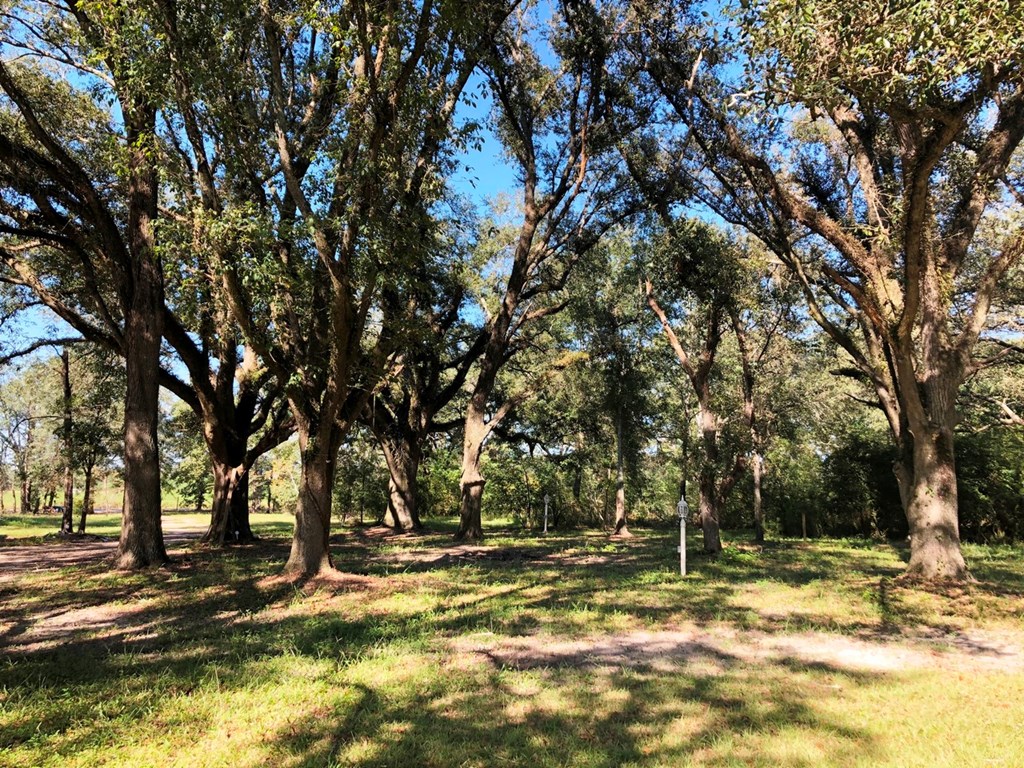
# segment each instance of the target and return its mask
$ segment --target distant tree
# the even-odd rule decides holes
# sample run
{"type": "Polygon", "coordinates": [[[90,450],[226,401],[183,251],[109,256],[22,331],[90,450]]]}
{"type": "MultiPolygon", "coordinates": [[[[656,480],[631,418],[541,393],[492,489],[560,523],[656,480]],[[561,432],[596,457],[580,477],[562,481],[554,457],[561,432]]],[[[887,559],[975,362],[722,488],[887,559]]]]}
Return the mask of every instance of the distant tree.
{"type": "Polygon", "coordinates": [[[740,247],[704,224],[680,219],[655,239],[644,279],[647,303],[658,319],[697,400],[697,419],[703,456],[699,480],[699,516],[704,536],[704,551],[714,554],[721,551],[720,520],[723,505],[748,464],[751,438],[755,432],[754,385],[751,352],[741,317],[742,298],[748,277],[741,262],[740,247]],[[730,329],[736,338],[740,365],[738,409],[743,429],[726,445],[725,427],[734,421],[723,399],[723,367],[720,355],[722,344],[730,329]]]}

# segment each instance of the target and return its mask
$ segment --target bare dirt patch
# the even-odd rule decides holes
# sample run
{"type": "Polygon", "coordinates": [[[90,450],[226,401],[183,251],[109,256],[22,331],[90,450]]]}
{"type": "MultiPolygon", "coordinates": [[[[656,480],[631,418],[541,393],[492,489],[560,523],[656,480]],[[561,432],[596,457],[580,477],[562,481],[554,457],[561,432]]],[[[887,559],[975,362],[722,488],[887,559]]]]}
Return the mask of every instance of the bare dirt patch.
{"type": "MultiPolygon", "coordinates": [[[[97,562],[113,557],[117,547],[116,539],[88,535],[82,536],[73,535],[68,537],[55,537],[42,543],[0,547],[0,584],[13,581],[19,574],[55,570],[97,562]]],[[[169,516],[162,520],[165,544],[169,550],[181,547],[201,537],[206,530],[204,525],[197,525],[193,522],[169,516]]]]}
{"type": "Polygon", "coordinates": [[[710,673],[740,664],[749,665],[767,663],[825,667],[844,671],[895,672],[937,668],[971,671],[1021,672],[1024,668],[1024,637],[1017,634],[973,631],[935,636],[925,633],[889,640],[860,638],[824,633],[777,634],[721,628],[692,628],[684,629],[637,631],[570,640],[547,636],[507,638],[481,634],[453,640],[451,650],[494,666],[521,669],[569,667],[601,667],[646,668],[669,672],[685,667],[710,673]]]}

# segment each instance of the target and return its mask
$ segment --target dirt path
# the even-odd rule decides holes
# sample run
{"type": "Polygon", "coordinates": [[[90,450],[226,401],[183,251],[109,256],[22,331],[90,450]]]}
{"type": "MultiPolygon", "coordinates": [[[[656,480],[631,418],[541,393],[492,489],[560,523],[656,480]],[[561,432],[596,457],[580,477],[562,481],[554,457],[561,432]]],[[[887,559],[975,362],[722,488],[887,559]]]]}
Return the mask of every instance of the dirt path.
{"type": "MultiPolygon", "coordinates": [[[[114,556],[117,545],[116,539],[70,537],[66,539],[56,539],[43,543],[0,547],[0,584],[12,581],[22,573],[55,570],[94,562],[114,556]]],[[[201,536],[205,531],[205,525],[198,525],[188,520],[168,516],[163,519],[164,540],[168,550],[179,548],[201,536]]]]}

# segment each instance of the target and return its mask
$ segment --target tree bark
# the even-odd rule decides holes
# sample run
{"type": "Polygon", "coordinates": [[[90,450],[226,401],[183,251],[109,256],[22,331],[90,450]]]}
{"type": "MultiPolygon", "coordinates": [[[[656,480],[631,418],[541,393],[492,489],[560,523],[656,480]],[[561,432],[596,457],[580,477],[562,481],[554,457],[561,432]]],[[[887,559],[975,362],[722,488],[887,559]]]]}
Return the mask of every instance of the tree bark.
{"type": "Polygon", "coordinates": [[[92,506],[93,464],[91,461],[86,463],[84,470],[84,488],[83,501],[80,514],[78,529],[78,534],[84,534],[86,530],[86,526],[87,516],[92,513],[92,506]]]}
{"type": "Polygon", "coordinates": [[[129,131],[128,234],[133,276],[130,293],[126,298],[125,341],[126,389],[124,423],[124,496],[121,534],[117,554],[117,567],[130,569],[162,564],[168,560],[162,536],[160,471],[157,433],[159,401],[158,377],[163,320],[163,275],[155,244],[153,224],[157,217],[158,181],[147,140],[154,135],[155,109],[145,108],[135,115],[126,115],[129,131]]]}
{"type": "Polygon", "coordinates": [[[907,500],[906,513],[909,525],[911,555],[906,574],[911,578],[933,581],[969,579],[969,574],[960,547],[958,519],[958,497],[952,425],[939,426],[920,424],[913,431],[912,468],[910,472],[898,472],[897,477],[907,488],[902,494],[907,500]]]}
{"type": "Polygon", "coordinates": [[[63,422],[64,456],[65,465],[64,472],[64,493],[63,514],[61,528],[61,534],[71,534],[73,530],[74,457],[72,407],[72,391],[70,377],[70,362],[68,349],[64,348],[61,355],[61,362],[63,393],[63,422]]]}
{"type": "Polygon", "coordinates": [[[628,529],[625,500],[625,486],[623,436],[623,423],[621,403],[617,413],[616,436],[616,480],[615,515],[612,536],[628,537],[632,535],[628,529]]]}
{"type": "Polygon", "coordinates": [[[762,480],[763,458],[758,452],[755,452],[752,458],[753,492],[753,511],[755,531],[755,540],[757,544],[764,544],[765,537],[761,490],[762,492],[762,480]]]}
{"type": "Polygon", "coordinates": [[[249,520],[248,497],[248,470],[243,463],[235,464],[228,460],[220,460],[211,454],[214,482],[210,525],[203,537],[203,541],[219,547],[227,543],[253,542],[256,538],[252,532],[249,520]]]}
{"type": "Polygon", "coordinates": [[[716,478],[713,467],[706,466],[701,473],[699,485],[699,518],[703,533],[703,551],[708,554],[718,555],[722,549],[719,518],[719,501],[716,478]]]}
{"type": "Polygon", "coordinates": [[[460,481],[460,526],[455,535],[456,540],[482,541],[483,537],[481,513],[483,492],[485,480],[480,471],[481,453],[487,432],[482,405],[471,400],[467,413],[464,438],[462,469],[460,481]]]}
{"type": "Polygon", "coordinates": [[[390,475],[388,507],[384,517],[384,524],[398,531],[421,530],[423,527],[419,516],[418,503],[418,473],[421,460],[419,444],[413,439],[397,435],[383,435],[380,440],[390,475]]]}
{"type": "MultiPolygon", "coordinates": [[[[716,466],[719,456],[718,446],[719,426],[717,418],[703,398],[699,403],[698,418],[700,423],[705,454],[699,482],[699,518],[703,533],[705,553],[718,555],[722,549],[720,530],[719,508],[720,496],[718,489],[716,466]]],[[[703,393],[706,397],[710,397],[709,393],[703,393]]]]}
{"type": "Polygon", "coordinates": [[[334,568],[329,549],[331,502],[335,462],[330,443],[320,435],[311,436],[307,428],[299,427],[299,434],[301,471],[293,537],[289,558],[285,567],[285,572],[306,578],[334,568]]]}

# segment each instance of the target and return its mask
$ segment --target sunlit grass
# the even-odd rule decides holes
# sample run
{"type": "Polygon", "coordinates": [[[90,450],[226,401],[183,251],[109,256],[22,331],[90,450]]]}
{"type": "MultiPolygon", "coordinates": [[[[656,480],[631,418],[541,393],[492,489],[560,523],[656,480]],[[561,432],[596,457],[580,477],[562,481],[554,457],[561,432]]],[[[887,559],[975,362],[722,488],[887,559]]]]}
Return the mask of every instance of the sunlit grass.
{"type": "MultiPolygon", "coordinates": [[[[482,545],[453,545],[447,524],[442,531],[416,536],[388,536],[358,528],[339,535],[333,550],[344,577],[300,584],[279,577],[288,538],[217,552],[193,544],[167,568],[135,574],[110,573],[102,564],[24,574],[0,586],[0,765],[23,766],[589,766],[1016,766],[1024,763],[1019,704],[1024,698],[1024,670],[995,667],[958,671],[947,664],[859,669],[779,651],[757,655],[748,645],[759,637],[825,643],[830,638],[943,654],[957,633],[1024,634],[1024,559],[1020,548],[966,548],[978,583],[953,589],[923,590],[899,582],[903,552],[887,545],[854,541],[776,542],[763,549],[734,545],[717,561],[691,553],[692,574],[679,578],[672,531],[640,531],[632,541],[611,541],[599,532],[557,532],[545,537],[503,525],[482,545]],[[593,656],[594,643],[687,631],[711,644],[699,653],[638,658],[593,656]]],[[[286,515],[267,527],[291,525],[286,515]]]]}

